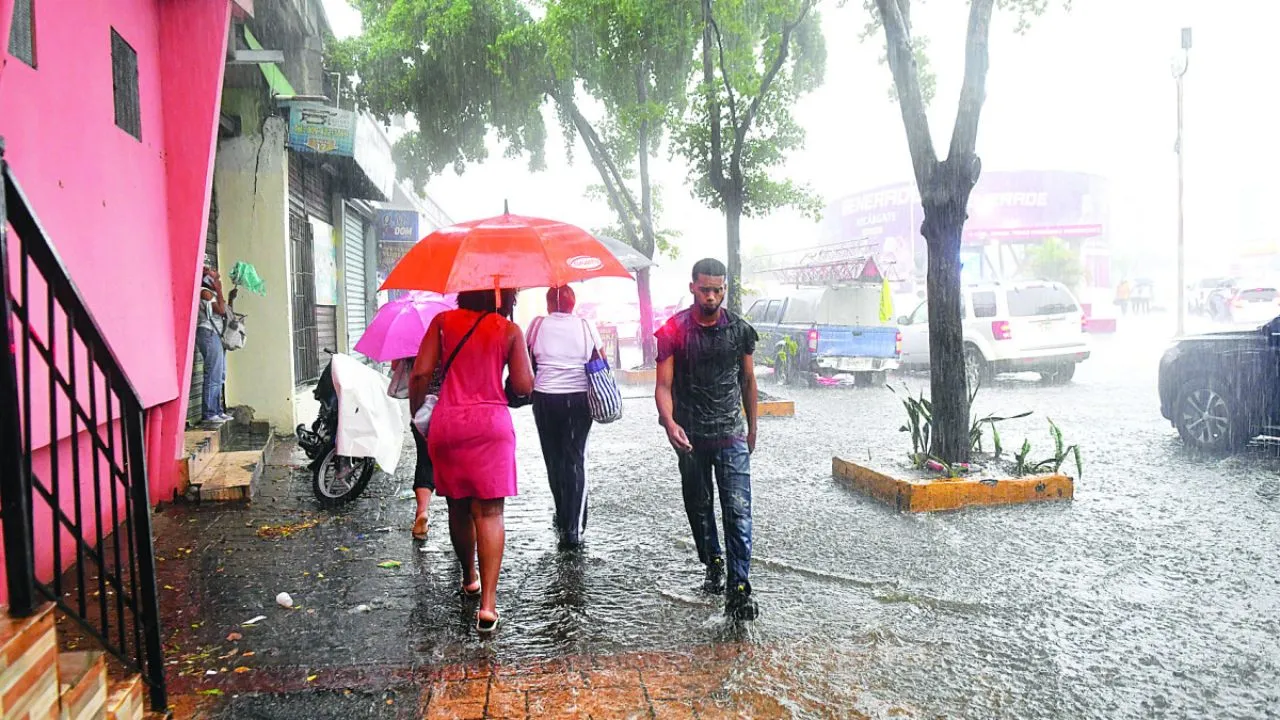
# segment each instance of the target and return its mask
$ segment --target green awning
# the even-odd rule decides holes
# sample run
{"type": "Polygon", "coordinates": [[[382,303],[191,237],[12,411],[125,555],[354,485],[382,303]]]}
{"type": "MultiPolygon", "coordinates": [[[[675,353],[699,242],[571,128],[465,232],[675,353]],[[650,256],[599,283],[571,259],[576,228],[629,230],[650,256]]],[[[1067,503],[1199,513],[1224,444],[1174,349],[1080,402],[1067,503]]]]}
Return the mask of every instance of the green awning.
{"type": "MultiPolygon", "coordinates": [[[[271,89],[273,95],[284,96],[293,96],[297,94],[293,87],[284,74],[275,63],[259,63],[258,65],[271,89]]],[[[265,49],[251,32],[248,27],[244,27],[244,34],[246,42],[250,49],[257,50],[265,49]]]]}

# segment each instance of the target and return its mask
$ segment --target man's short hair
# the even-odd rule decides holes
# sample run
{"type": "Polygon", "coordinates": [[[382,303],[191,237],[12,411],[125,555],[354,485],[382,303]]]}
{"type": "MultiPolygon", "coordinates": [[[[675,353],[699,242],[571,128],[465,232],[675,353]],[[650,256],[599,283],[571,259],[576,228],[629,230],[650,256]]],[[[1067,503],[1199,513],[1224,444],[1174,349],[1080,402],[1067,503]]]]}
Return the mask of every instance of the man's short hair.
{"type": "Polygon", "coordinates": [[[727,277],[727,270],[724,263],[714,258],[705,258],[700,260],[693,266],[691,279],[696,282],[700,274],[710,277],[727,277]]]}
{"type": "Polygon", "coordinates": [[[562,312],[567,313],[572,312],[576,304],[576,296],[572,288],[566,285],[559,287],[554,287],[549,289],[546,296],[548,307],[553,308],[555,312],[562,312]]]}

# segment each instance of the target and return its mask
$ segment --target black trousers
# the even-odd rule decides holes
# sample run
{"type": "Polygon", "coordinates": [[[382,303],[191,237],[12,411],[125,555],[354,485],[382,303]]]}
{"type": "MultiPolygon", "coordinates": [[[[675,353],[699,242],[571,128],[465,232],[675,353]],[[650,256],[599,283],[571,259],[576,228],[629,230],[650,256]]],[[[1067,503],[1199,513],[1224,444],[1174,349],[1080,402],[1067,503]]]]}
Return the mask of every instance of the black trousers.
{"type": "Polygon", "coordinates": [[[411,433],[414,437],[416,449],[416,459],[413,489],[430,489],[434,494],[435,488],[433,477],[433,468],[430,458],[426,439],[418,432],[416,428],[411,426],[411,433]]]}
{"type": "Polygon", "coordinates": [[[547,394],[535,392],[533,396],[533,412],[547,469],[550,487],[556,507],[555,525],[567,542],[579,542],[586,526],[588,494],[585,471],[585,449],[592,422],[586,393],[560,394],[547,394]]]}

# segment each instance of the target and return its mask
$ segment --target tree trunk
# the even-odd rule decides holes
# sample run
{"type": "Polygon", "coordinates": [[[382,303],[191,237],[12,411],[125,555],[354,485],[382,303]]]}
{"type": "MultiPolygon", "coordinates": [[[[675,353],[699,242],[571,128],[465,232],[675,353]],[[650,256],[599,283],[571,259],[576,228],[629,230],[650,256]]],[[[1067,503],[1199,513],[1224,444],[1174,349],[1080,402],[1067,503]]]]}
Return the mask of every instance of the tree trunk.
{"type": "MultiPolygon", "coordinates": [[[[641,213],[640,222],[643,247],[637,248],[647,257],[652,259],[656,250],[652,190],[649,166],[650,138],[649,120],[642,118],[638,130],[637,143],[639,148],[638,159],[641,202],[641,213]]],[[[650,272],[647,267],[637,272],[636,277],[640,308],[640,341],[644,368],[656,364],[656,339],[654,335],[654,317],[650,284],[650,272]]],[[[638,103],[643,107],[648,104],[648,85],[647,74],[642,67],[637,69],[636,78],[638,103]]]]}
{"type": "Polygon", "coordinates": [[[944,168],[938,185],[926,193],[922,231],[928,246],[927,284],[932,412],[932,455],[948,463],[968,462],[970,458],[969,426],[970,422],[969,393],[966,381],[962,318],[960,249],[968,196],[973,184],[957,177],[949,177],[944,168]]]}
{"type": "Polygon", "coordinates": [[[739,191],[731,191],[732,195],[726,199],[724,206],[724,213],[726,218],[728,287],[726,305],[731,312],[741,314],[741,269],[740,248],[741,242],[740,229],[743,205],[739,191]]]}
{"type": "Polygon", "coordinates": [[[654,366],[656,359],[656,339],[654,335],[654,317],[650,278],[650,268],[644,268],[636,271],[636,280],[640,310],[640,321],[641,345],[644,355],[644,367],[654,366]]]}

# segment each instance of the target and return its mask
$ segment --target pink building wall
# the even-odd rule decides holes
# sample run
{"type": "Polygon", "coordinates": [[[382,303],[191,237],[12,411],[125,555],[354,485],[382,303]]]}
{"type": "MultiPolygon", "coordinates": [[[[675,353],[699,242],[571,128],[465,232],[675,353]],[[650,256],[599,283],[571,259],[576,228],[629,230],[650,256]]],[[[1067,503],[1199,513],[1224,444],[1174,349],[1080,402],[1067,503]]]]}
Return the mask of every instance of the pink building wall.
{"type": "MultiPolygon", "coordinates": [[[[6,54],[12,0],[0,0],[0,58],[0,135],[6,141],[6,159],[148,412],[147,437],[149,482],[153,502],[169,498],[176,484],[176,460],[181,450],[192,355],[195,298],[203,251],[231,0],[94,0],[69,13],[59,1],[35,0],[36,68],[6,54]],[[114,29],[137,51],[142,141],[115,126],[110,31],[114,29]]],[[[65,474],[72,455],[70,409],[59,407],[56,431],[49,426],[47,405],[36,396],[33,403],[33,447],[50,446],[32,454],[38,475],[57,454],[65,474]]],[[[37,543],[38,567],[44,575],[52,570],[52,556],[37,543]]],[[[91,475],[81,472],[82,495],[92,498],[91,475]]],[[[48,517],[37,517],[37,538],[48,534],[48,517]]],[[[71,492],[63,492],[63,507],[71,511],[71,492]]],[[[32,367],[36,388],[45,369],[32,367]]]]}

